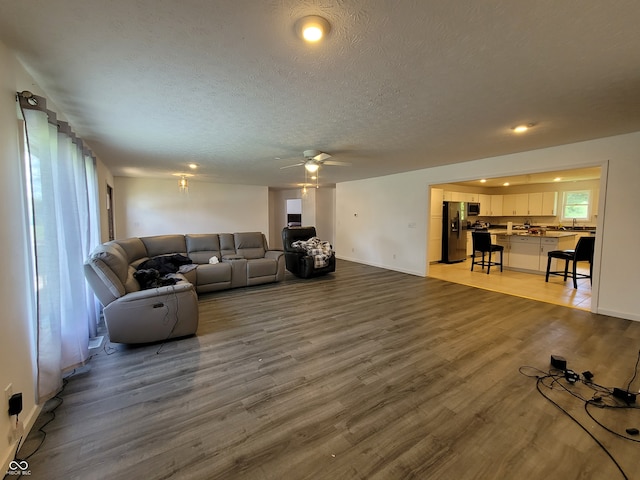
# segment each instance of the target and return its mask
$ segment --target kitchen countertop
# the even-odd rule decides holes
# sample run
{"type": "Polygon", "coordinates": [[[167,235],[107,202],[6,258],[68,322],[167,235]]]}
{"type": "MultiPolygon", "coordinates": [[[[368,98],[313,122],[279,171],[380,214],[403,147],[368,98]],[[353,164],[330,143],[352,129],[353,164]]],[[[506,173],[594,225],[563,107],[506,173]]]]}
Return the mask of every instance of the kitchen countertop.
{"type": "Polygon", "coordinates": [[[576,235],[576,232],[572,231],[552,230],[547,230],[543,233],[531,233],[526,230],[522,230],[514,229],[511,233],[507,233],[506,229],[493,229],[491,228],[487,230],[483,230],[491,234],[511,236],[521,236],[536,237],[559,238],[568,237],[576,235]]]}

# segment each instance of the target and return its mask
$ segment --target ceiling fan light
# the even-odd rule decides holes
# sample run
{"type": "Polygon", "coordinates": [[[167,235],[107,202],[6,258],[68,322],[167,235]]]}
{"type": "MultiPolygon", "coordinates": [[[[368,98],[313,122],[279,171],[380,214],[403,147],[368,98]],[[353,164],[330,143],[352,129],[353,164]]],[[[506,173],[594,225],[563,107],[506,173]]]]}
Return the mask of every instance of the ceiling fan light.
{"type": "Polygon", "coordinates": [[[314,173],[318,171],[319,167],[319,165],[315,162],[311,160],[306,162],[305,163],[305,169],[310,173],[314,173]]]}

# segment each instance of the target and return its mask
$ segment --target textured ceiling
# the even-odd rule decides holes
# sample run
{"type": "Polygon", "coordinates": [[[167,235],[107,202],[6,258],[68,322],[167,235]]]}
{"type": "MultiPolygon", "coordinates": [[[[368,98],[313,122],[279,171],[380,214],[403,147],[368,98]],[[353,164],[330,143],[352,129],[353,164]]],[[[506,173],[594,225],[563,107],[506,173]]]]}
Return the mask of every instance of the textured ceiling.
{"type": "Polygon", "coordinates": [[[114,175],[167,177],[194,162],[200,165],[196,177],[210,181],[290,187],[304,180],[303,167],[279,169],[300,160],[306,148],[332,153],[334,160],[353,163],[351,167],[326,166],[321,169],[320,184],[370,177],[632,132],[640,130],[640,8],[638,0],[593,1],[575,0],[500,1],[392,0],[119,0],[96,2],[81,0],[0,0],[0,40],[16,51],[18,58],[114,175]],[[294,21],[308,14],[321,14],[332,24],[330,35],[319,45],[307,45],[294,35],[294,21]],[[525,135],[514,135],[510,128],[520,123],[536,123],[535,128],[525,135]]]}

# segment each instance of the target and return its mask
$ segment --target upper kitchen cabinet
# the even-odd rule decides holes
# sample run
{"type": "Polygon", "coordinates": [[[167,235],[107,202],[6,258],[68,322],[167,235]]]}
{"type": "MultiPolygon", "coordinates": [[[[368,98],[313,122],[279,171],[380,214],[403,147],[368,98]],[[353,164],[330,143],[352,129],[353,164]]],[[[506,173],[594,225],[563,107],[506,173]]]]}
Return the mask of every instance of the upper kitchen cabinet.
{"type": "Polygon", "coordinates": [[[503,195],[493,195],[479,194],[480,210],[480,216],[503,216],[503,195]]]}
{"type": "Polygon", "coordinates": [[[492,216],[491,209],[491,195],[481,194],[478,195],[480,206],[480,216],[492,216]]]}
{"type": "Polygon", "coordinates": [[[557,192],[540,192],[542,193],[516,194],[512,194],[504,195],[503,206],[503,215],[508,216],[555,216],[557,211],[557,192]]]}
{"type": "Polygon", "coordinates": [[[529,193],[529,211],[528,215],[537,216],[556,216],[557,208],[557,202],[558,192],[543,192],[541,193],[529,193]]]}
{"type": "Polygon", "coordinates": [[[503,196],[503,215],[508,216],[524,216],[529,215],[529,194],[508,194],[503,196]]]}
{"type": "Polygon", "coordinates": [[[491,195],[491,205],[490,212],[491,210],[490,216],[503,216],[503,195],[491,195]]]}
{"type": "Polygon", "coordinates": [[[557,216],[557,206],[558,192],[544,192],[542,195],[542,211],[541,215],[548,216],[557,216]]]}

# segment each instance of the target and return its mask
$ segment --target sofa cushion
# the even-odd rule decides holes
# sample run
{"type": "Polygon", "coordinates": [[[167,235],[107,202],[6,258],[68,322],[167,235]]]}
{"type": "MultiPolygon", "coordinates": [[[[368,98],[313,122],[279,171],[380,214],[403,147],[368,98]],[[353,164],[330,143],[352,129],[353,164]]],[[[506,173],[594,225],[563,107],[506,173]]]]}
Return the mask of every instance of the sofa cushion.
{"type": "Polygon", "coordinates": [[[247,259],[251,259],[264,258],[266,249],[265,246],[264,235],[260,232],[243,232],[243,233],[234,233],[235,246],[237,254],[241,255],[247,259]]]}
{"type": "Polygon", "coordinates": [[[152,257],[162,255],[180,253],[178,254],[187,255],[187,252],[185,240],[185,236],[177,234],[175,235],[162,235],[146,237],[142,237],[141,240],[144,244],[146,248],[148,257],[152,257]]]}
{"type": "Polygon", "coordinates": [[[218,235],[220,244],[220,253],[223,258],[226,255],[231,255],[236,254],[236,250],[235,246],[234,235],[227,233],[223,233],[218,235]]]}
{"type": "Polygon", "coordinates": [[[185,235],[187,252],[188,255],[195,264],[208,264],[211,257],[216,256],[220,261],[222,257],[220,251],[220,242],[217,234],[190,234],[185,235]]]}
{"type": "Polygon", "coordinates": [[[115,240],[107,244],[115,244],[122,248],[125,253],[127,259],[127,263],[133,263],[141,259],[145,259],[148,255],[144,243],[139,239],[141,238],[131,238],[119,240],[115,240]]]}
{"type": "Polygon", "coordinates": [[[91,254],[90,260],[99,260],[111,270],[116,276],[120,283],[124,284],[127,280],[129,264],[126,254],[122,248],[117,244],[111,244],[98,245],[91,254]]]}
{"type": "Polygon", "coordinates": [[[128,270],[129,266],[127,265],[124,252],[119,246],[111,244],[104,244],[95,248],[85,263],[85,275],[96,295],[104,306],[126,294],[124,283],[127,277],[128,270]]]}
{"type": "Polygon", "coordinates": [[[273,259],[269,259],[263,258],[261,259],[254,259],[247,262],[247,276],[249,279],[252,278],[268,276],[273,276],[277,274],[278,266],[278,262],[273,259]]]}
{"type": "Polygon", "coordinates": [[[200,286],[224,282],[231,282],[231,266],[227,263],[220,263],[216,264],[203,264],[199,265],[196,271],[197,285],[200,286]]]}

